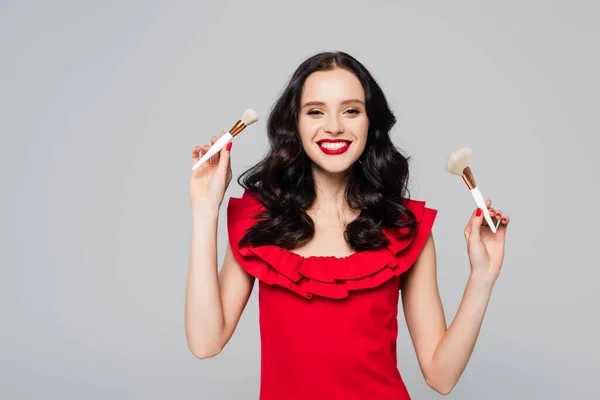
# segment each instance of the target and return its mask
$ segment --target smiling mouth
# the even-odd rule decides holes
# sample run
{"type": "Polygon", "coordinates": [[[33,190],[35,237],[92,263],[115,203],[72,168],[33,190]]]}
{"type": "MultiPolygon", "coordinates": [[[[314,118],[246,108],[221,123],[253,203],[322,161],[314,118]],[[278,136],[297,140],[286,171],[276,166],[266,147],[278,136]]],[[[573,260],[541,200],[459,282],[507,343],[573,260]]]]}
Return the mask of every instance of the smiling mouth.
{"type": "Polygon", "coordinates": [[[341,154],[348,150],[352,142],[343,140],[344,141],[340,140],[336,141],[323,141],[317,142],[320,148],[325,154],[332,155],[341,154]]]}
{"type": "Polygon", "coordinates": [[[337,140],[333,141],[329,140],[318,141],[317,143],[319,146],[330,150],[336,150],[344,147],[349,145],[352,141],[342,140],[337,140]]]}

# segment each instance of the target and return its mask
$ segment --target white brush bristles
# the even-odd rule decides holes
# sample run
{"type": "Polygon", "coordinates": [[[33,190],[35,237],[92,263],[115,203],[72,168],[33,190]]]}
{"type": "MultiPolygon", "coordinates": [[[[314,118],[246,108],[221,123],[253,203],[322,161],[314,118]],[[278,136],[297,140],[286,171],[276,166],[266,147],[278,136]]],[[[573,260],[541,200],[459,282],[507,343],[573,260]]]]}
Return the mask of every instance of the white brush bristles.
{"type": "Polygon", "coordinates": [[[472,153],[472,149],[462,147],[464,148],[459,148],[450,154],[447,161],[446,166],[446,171],[453,174],[461,176],[463,175],[463,172],[466,167],[471,165],[472,153]]]}
{"type": "Polygon", "coordinates": [[[241,118],[241,121],[247,126],[248,126],[254,123],[258,120],[258,116],[256,112],[252,109],[247,109],[241,118]]]}

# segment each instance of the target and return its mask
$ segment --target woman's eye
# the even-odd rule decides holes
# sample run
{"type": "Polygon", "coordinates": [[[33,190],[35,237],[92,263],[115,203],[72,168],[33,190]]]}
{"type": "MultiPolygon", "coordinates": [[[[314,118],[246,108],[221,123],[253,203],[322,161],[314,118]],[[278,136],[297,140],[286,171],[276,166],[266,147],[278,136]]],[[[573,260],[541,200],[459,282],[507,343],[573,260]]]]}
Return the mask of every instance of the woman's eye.
{"type": "Polygon", "coordinates": [[[348,108],[347,113],[354,114],[359,114],[360,112],[359,110],[355,109],[349,109],[348,108]]]}
{"type": "Polygon", "coordinates": [[[308,113],[308,115],[316,115],[323,114],[318,110],[310,110],[308,113]]]}

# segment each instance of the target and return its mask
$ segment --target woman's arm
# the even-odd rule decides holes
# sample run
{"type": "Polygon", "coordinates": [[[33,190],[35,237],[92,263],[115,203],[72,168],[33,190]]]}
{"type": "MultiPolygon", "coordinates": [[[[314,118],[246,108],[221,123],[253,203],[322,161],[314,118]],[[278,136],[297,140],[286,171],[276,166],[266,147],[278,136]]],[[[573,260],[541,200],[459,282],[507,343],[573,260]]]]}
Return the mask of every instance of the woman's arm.
{"type": "Polygon", "coordinates": [[[427,384],[441,394],[447,394],[453,389],[463,372],[470,358],[478,336],[493,287],[493,280],[482,274],[472,273],[468,281],[463,298],[456,315],[450,326],[446,327],[445,317],[438,289],[435,244],[431,233],[416,263],[402,277],[402,300],[407,324],[415,349],[420,367],[427,384]]]}
{"type": "Polygon", "coordinates": [[[185,329],[189,350],[199,359],[212,357],[219,354],[231,337],[250,296],[253,286],[254,278],[243,270],[233,255],[228,244],[223,265],[219,274],[217,268],[217,240],[218,210],[210,211],[204,210],[194,210],[192,221],[192,238],[186,290],[185,307],[185,329]]]}

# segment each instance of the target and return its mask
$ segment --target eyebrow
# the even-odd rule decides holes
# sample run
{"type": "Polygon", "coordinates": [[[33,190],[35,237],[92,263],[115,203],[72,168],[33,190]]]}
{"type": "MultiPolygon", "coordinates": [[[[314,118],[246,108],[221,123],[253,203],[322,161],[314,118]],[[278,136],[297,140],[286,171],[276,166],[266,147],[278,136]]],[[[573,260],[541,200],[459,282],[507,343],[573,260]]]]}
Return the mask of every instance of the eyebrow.
{"type": "MultiPolygon", "coordinates": [[[[306,103],[300,108],[304,108],[310,106],[325,106],[325,103],[318,101],[310,101],[306,103]]],[[[359,103],[363,105],[364,107],[364,102],[358,99],[349,99],[341,102],[340,104],[343,105],[354,103],[359,103]]]]}

